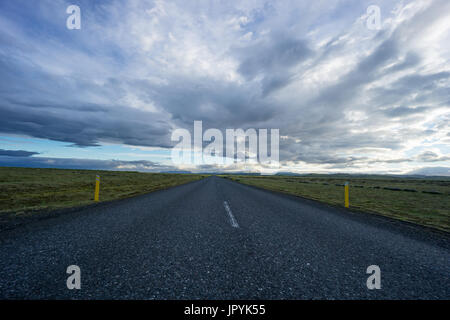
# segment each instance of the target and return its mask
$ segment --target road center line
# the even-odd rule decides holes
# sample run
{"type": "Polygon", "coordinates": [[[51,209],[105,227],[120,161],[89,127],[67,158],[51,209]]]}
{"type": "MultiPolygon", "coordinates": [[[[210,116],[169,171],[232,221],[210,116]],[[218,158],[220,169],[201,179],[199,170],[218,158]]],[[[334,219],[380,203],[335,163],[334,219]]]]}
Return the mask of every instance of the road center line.
{"type": "Polygon", "coordinates": [[[225,209],[229,216],[231,225],[235,228],[239,228],[239,226],[234,216],[233,215],[231,210],[227,201],[224,201],[224,205],[225,209]]]}

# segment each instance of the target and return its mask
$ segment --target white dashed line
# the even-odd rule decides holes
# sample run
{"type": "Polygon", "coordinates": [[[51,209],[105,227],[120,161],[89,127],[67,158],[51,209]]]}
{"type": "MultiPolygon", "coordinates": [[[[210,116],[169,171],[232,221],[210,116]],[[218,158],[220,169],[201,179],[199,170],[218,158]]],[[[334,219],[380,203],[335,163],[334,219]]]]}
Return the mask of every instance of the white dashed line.
{"type": "Polygon", "coordinates": [[[229,216],[230,220],[231,226],[235,228],[239,228],[239,226],[234,216],[233,215],[231,210],[229,206],[227,201],[224,201],[224,205],[225,209],[227,212],[229,216]]]}

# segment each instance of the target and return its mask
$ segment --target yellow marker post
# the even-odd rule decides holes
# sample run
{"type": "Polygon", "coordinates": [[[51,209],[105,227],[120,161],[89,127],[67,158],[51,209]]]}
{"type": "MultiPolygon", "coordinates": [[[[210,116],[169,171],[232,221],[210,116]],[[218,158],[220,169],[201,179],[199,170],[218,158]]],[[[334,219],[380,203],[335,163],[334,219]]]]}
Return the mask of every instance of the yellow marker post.
{"type": "Polygon", "coordinates": [[[96,178],[95,193],[94,197],[94,201],[98,202],[99,200],[100,183],[100,178],[97,174],[96,178]]]}
{"type": "Polygon", "coordinates": [[[347,181],[345,184],[345,207],[348,208],[349,206],[349,184],[347,181]]]}

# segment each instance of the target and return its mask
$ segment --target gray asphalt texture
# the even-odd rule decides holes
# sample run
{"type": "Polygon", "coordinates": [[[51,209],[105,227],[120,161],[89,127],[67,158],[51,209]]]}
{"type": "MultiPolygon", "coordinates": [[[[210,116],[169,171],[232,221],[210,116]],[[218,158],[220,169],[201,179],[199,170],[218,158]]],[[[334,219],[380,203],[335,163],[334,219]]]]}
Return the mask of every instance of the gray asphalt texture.
{"type": "Polygon", "coordinates": [[[0,298],[5,299],[450,299],[450,239],[447,234],[373,215],[356,213],[306,200],[262,190],[217,177],[211,177],[199,181],[137,197],[100,205],[48,219],[37,221],[0,233],[0,298]],[[366,269],[369,265],[378,265],[381,270],[381,290],[368,290],[366,269]],[[78,265],[81,270],[81,290],[68,290],[66,268],[70,265],[78,265]],[[223,202],[227,201],[240,228],[233,228],[223,202]]]}

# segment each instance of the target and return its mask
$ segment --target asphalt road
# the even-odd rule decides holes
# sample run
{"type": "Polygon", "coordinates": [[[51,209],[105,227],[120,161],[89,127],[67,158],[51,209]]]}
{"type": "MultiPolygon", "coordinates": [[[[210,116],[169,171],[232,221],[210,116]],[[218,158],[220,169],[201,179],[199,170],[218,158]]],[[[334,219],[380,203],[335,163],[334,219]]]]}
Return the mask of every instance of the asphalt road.
{"type": "Polygon", "coordinates": [[[371,215],[355,213],[305,200],[261,190],[216,177],[206,179],[158,192],[60,215],[55,218],[38,221],[0,233],[0,298],[7,299],[276,299],[410,299],[450,298],[450,238],[445,234],[371,215]],[[66,285],[68,265],[78,265],[81,270],[81,290],[69,290],[66,285]],[[381,272],[381,289],[368,290],[366,268],[371,265],[379,265],[381,272]]]}

